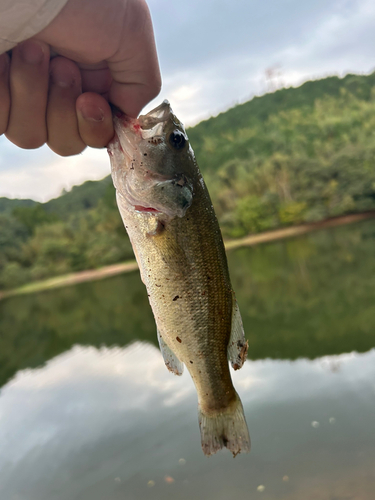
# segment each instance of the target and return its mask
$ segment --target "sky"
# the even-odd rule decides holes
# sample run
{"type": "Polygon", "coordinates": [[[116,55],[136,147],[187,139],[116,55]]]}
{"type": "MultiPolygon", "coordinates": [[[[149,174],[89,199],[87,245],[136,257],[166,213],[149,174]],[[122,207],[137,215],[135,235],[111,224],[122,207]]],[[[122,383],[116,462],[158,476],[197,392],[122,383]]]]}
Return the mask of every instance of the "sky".
{"type": "MultiPolygon", "coordinates": [[[[163,81],[162,93],[143,111],[148,111],[167,98],[180,120],[189,126],[258,95],[283,87],[297,86],[305,81],[333,75],[343,76],[348,73],[369,74],[375,69],[375,2],[368,0],[270,0],[266,2],[251,0],[174,0],[148,0],[153,21],[163,81]]],[[[90,179],[97,180],[109,174],[110,169],[106,151],[89,149],[76,157],[62,158],[51,152],[46,146],[34,151],[24,151],[12,145],[4,137],[0,137],[0,195],[12,198],[30,198],[40,201],[46,201],[59,195],[62,190],[90,179]]]]}

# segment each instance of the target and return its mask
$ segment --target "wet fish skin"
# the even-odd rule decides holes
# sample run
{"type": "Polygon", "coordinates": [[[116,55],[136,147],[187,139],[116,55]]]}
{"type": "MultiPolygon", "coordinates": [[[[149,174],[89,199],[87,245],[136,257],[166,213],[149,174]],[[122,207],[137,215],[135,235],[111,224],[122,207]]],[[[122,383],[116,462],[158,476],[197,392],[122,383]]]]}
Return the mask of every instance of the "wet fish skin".
{"type": "Polygon", "coordinates": [[[157,325],[159,342],[167,367],[176,374],[182,374],[183,364],[187,367],[197,389],[202,445],[205,454],[210,455],[225,446],[235,455],[241,451],[250,451],[250,441],[241,403],[232,383],[228,363],[228,353],[234,367],[240,369],[246,356],[247,344],[243,335],[242,324],[231,285],[221,233],[209,195],[184,128],[170,108],[169,103],[165,103],[136,121],[118,113],[114,117],[116,136],[108,147],[119,209],[132,244],[157,325]]]}

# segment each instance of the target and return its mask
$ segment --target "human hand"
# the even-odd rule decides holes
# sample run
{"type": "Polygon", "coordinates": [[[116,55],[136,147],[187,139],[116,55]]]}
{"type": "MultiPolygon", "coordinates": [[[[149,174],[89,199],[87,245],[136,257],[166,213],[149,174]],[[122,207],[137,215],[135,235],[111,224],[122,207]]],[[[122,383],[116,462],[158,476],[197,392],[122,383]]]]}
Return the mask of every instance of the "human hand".
{"type": "Polygon", "coordinates": [[[61,155],[66,156],[80,153],[88,145],[94,147],[105,147],[113,135],[112,115],[108,100],[122,109],[126,114],[135,117],[146,104],[159,93],[161,84],[151,21],[147,6],[143,0],[76,0],[69,0],[58,16],[41,32],[33,38],[15,47],[10,58],[7,54],[0,55],[0,134],[4,133],[10,141],[22,148],[32,149],[47,143],[52,150],[61,155]],[[50,60],[50,51],[58,55],[50,60]]]}

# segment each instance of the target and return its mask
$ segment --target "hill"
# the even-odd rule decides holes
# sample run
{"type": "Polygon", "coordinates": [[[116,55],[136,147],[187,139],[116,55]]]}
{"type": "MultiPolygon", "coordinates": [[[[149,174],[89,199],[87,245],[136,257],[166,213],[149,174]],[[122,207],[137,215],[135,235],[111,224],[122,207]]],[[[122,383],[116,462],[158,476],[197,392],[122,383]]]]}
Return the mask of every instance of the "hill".
{"type": "MultiPolygon", "coordinates": [[[[348,75],[344,78],[332,77],[306,83],[298,88],[283,89],[251,100],[205,121],[188,130],[188,134],[207,184],[225,237],[233,238],[252,233],[305,222],[319,221],[329,217],[375,209],[375,73],[370,75],[348,75]]],[[[28,281],[114,263],[134,257],[115,204],[114,189],[108,176],[100,182],[89,181],[44,204],[20,200],[0,200],[0,288],[12,288],[28,281]]]]}
{"type": "Polygon", "coordinates": [[[30,199],[9,199],[5,197],[0,197],[0,214],[11,214],[14,208],[19,207],[31,207],[39,203],[35,201],[30,199]]]}
{"type": "Polygon", "coordinates": [[[262,141],[255,134],[252,141],[250,136],[247,141],[240,140],[243,136],[243,131],[267,123],[272,116],[298,110],[308,114],[312,113],[317,104],[330,98],[341,102],[343,96],[348,95],[353,96],[363,102],[371,102],[374,98],[375,72],[367,76],[349,74],[342,78],[335,76],[329,77],[321,80],[309,81],[297,88],[285,88],[259,97],[255,97],[249,101],[238,105],[216,116],[203,121],[188,130],[190,140],[199,159],[201,169],[204,173],[218,168],[218,157],[222,157],[219,161],[248,156],[249,148],[258,152],[270,152],[270,145],[262,141]],[[234,138],[232,146],[227,141],[228,136],[234,138]],[[240,144],[241,148],[235,150],[240,144]],[[234,140],[237,134],[238,140],[234,140]],[[212,142],[216,145],[214,149],[212,142]]]}
{"type": "Polygon", "coordinates": [[[114,190],[110,176],[108,176],[103,179],[98,181],[87,181],[81,185],[77,186],[73,186],[71,190],[62,194],[62,195],[43,204],[44,209],[49,213],[59,214],[65,219],[81,210],[88,210],[96,207],[101,199],[105,198],[108,194],[108,190],[114,196],[114,190]]]}
{"type": "Polygon", "coordinates": [[[375,73],[367,76],[348,75],[344,78],[333,77],[306,83],[298,88],[283,89],[271,94],[256,98],[201,123],[189,131],[190,138],[196,152],[198,162],[206,178],[224,234],[230,237],[237,237],[290,224],[316,221],[343,214],[375,209],[375,73]]]}

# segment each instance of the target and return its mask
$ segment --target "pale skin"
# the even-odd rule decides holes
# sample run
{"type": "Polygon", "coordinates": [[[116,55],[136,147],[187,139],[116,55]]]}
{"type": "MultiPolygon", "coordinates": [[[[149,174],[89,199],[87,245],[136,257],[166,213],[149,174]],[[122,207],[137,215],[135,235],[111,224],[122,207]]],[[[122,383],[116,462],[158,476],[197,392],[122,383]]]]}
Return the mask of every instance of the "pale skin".
{"type": "Polygon", "coordinates": [[[56,153],[63,156],[78,154],[88,146],[99,148],[106,146],[114,134],[111,112],[109,102],[113,103],[129,116],[136,117],[144,106],[160,92],[161,81],[149,9],[143,0],[69,0],[58,16],[42,31],[34,37],[16,46],[12,51],[12,56],[5,54],[0,55],[0,134],[5,134],[10,141],[21,148],[34,149],[46,143],[56,153]]]}

